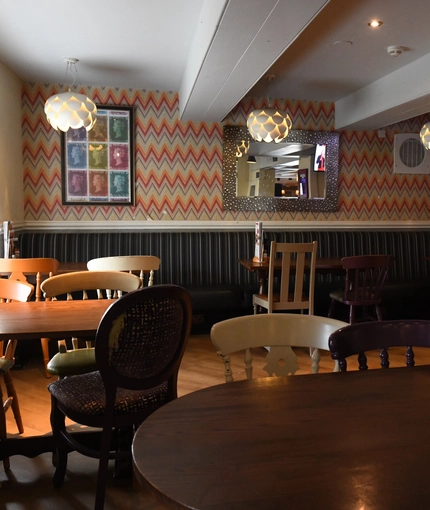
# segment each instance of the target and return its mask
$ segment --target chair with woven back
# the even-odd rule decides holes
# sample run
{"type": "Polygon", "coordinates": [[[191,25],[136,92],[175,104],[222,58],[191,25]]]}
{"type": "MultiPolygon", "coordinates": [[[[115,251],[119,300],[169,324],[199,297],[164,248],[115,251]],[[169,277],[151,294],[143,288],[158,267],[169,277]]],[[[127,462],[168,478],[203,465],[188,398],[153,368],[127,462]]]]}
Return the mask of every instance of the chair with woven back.
{"type": "Polygon", "coordinates": [[[154,279],[154,272],[159,270],[160,262],[160,258],[155,256],[147,255],[134,255],[130,256],[113,256],[96,258],[91,260],[87,263],[88,270],[93,271],[107,270],[124,271],[137,274],[140,278],[142,283],[143,288],[145,285],[145,277],[148,276],[147,281],[147,286],[152,286],[154,279]]]}
{"type": "MultiPolygon", "coordinates": [[[[57,275],[44,281],[41,286],[45,299],[50,300],[65,296],[68,301],[76,298],[89,299],[92,292],[97,299],[112,299],[116,296],[120,297],[125,293],[140,288],[142,282],[138,276],[124,272],[114,271],[80,271],[57,275]]],[[[79,339],[71,338],[72,348],[68,349],[66,340],[58,341],[59,352],[50,359],[47,368],[51,375],[56,375],[61,378],[66,376],[90,372],[97,369],[94,350],[92,346],[92,339],[86,341],[86,348],[79,348],[79,339]]]]}
{"type": "MultiPolygon", "coordinates": [[[[297,357],[291,347],[302,347],[312,349],[312,362],[311,369],[312,373],[318,373],[320,357],[319,349],[328,351],[328,339],[331,333],[347,325],[347,323],[329,318],[312,315],[280,313],[281,314],[261,314],[238,317],[219,322],[213,325],[210,334],[211,340],[219,356],[221,356],[224,362],[226,382],[233,382],[233,376],[231,365],[231,354],[244,350],[244,362],[247,379],[251,379],[253,374],[253,358],[252,349],[257,349],[261,352],[268,351],[265,360],[266,364],[263,369],[270,376],[282,376],[293,374],[298,370],[297,357]]],[[[334,371],[338,370],[335,363],[334,371]]]]}
{"type": "Polygon", "coordinates": [[[333,318],[337,302],[349,306],[349,321],[352,325],[359,320],[363,321],[376,320],[381,321],[383,318],[380,306],[382,299],[382,295],[387,279],[389,270],[394,261],[394,257],[389,255],[365,255],[363,256],[353,256],[343,258],[341,262],[346,272],[345,283],[344,289],[337,290],[330,293],[331,303],[328,316],[333,318]],[[374,315],[368,312],[370,308],[374,309],[374,315]],[[359,318],[356,311],[361,310],[362,314],[359,318]]]}
{"type": "MultiPolygon", "coordinates": [[[[389,349],[404,347],[405,366],[412,368],[415,364],[415,358],[414,347],[430,348],[430,321],[424,320],[386,320],[358,323],[346,326],[331,334],[329,340],[329,347],[333,359],[339,362],[341,372],[347,371],[347,358],[357,354],[359,371],[368,369],[366,352],[379,350],[381,368],[389,368],[390,363],[389,356],[389,349]]],[[[399,354],[398,349],[396,349],[396,358],[399,354]]]]}
{"type": "Polygon", "coordinates": [[[56,447],[56,469],[53,481],[56,487],[62,486],[67,466],[67,456],[71,449],[99,460],[95,509],[103,509],[109,458],[119,460],[131,470],[131,443],[134,432],[149,415],[165,404],[177,398],[177,380],[179,368],[190,332],[192,315],[190,296],[185,289],[174,285],[157,285],[133,291],[112,303],[101,320],[95,339],[95,351],[98,371],[59,379],[48,386],[51,396],[51,424],[56,447]],[[73,438],[68,432],[65,423],[66,417],[82,425],[102,428],[101,442],[88,446],[80,444],[78,437],[73,438]],[[121,441],[120,451],[116,448],[112,439],[113,430],[118,431],[121,438],[128,437],[126,442],[121,441]]]}
{"type": "Polygon", "coordinates": [[[310,243],[279,243],[272,240],[270,251],[267,294],[255,294],[253,297],[254,313],[258,313],[258,307],[266,308],[268,312],[300,310],[302,314],[305,310],[312,315],[314,307],[314,293],[317,250],[317,240],[310,243]],[[281,259],[281,270],[279,280],[279,292],[275,291],[276,278],[275,274],[276,258],[280,253],[281,259]]]}
{"type": "MultiPolygon", "coordinates": [[[[50,277],[57,273],[59,266],[59,261],[53,258],[7,258],[9,259],[0,258],[0,274],[9,275],[9,279],[32,283],[34,283],[34,298],[37,302],[42,300],[41,282],[50,277]]],[[[47,369],[47,365],[49,361],[49,338],[41,338],[41,345],[43,357],[44,367],[46,377],[50,377],[47,369]]]]}
{"type": "MultiPolygon", "coordinates": [[[[7,440],[6,415],[6,411],[11,407],[13,412],[15,421],[20,434],[24,433],[24,429],[20,412],[18,397],[14,385],[11,370],[15,362],[14,358],[17,341],[16,339],[10,339],[6,342],[0,340],[0,377],[3,381],[6,389],[6,398],[3,397],[2,385],[0,383],[0,440],[7,440]],[[4,349],[4,343],[6,343],[6,347],[4,349]]],[[[13,280],[0,278],[0,306],[8,306],[2,304],[12,301],[27,302],[35,288],[30,283],[13,280]]],[[[3,463],[5,469],[9,469],[10,465],[9,458],[4,458],[3,463]]]]}

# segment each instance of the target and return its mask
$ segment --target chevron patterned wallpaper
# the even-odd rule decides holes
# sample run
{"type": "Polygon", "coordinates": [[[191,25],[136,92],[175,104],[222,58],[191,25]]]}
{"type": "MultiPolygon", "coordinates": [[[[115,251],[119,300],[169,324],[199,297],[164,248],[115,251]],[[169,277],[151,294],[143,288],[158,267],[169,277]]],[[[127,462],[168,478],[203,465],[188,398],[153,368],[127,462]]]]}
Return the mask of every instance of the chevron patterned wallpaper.
{"type": "MultiPolygon", "coordinates": [[[[424,116],[387,127],[385,138],[379,138],[377,131],[367,132],[344,131],[340,133],[339,205],[337,213],[257,213],[245,213],[222,210],[222,125],[217,123],[180,122],[179,117],[179,99],[177,93],[169,92],[87,87],[81,90],[99,104],[133,105],[135,109],[135,140],[136,202],[134,206],[65,206],[61,204],[61,168],[60,135],[47,124],[43,110],[45,100],[59,89],[54,86],[43,84],[26,84],[23,90],[22,105],[24,196],[25,220],[33,221],[172,220],[180,221],[201,220],[242,220],[367,221],[429,220],[430,175],[409,176],[392,174],[394,134],[402,132],[419,132],[420,128],[430,117],[424,116]]],[[[334,104],[283,100],[277,105],[289,112],[293,122],[293,129],[334,130],[334,104]]],[[[245,125],[247,114],[253,109],[262,106],[262,100],[242,101],[230,114],[224,123],[232,125],[245,125]]]]}

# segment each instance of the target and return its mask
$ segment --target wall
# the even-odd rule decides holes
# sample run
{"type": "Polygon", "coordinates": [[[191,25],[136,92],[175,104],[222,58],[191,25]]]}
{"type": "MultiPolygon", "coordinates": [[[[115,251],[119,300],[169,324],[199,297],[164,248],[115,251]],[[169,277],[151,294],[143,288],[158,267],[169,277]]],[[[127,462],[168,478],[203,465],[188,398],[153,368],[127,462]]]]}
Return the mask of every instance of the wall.
{"type": "Polygon", "coordinates": [[[10,220],[15,222],[22,221],[24,216],[23,199],[22,149],[21,138],[21,93],[22,85],[19,79],[9,71],[7,67],[0,63],[0,110],[1,114],[0,129],[0,172],[1,176],[0,197],[0,221],[10,220]]]}
{"type": "MultiPolygon", "coordinates": [[[[346,131],[340,133],[339,206],[337,213],[246,213],[222,210],[222,125],[179,121],[179,102],[177,93],[128,89],[88,88],[83,89],[96,103],[134,105],[136,110],[136,205],[132,207],[88,206],[62,206],[61,201],[61,169],[60,136],[47,123],[43,110],[45,99],[58,90],[54,86],[37,84],[26,84],[22,96],[24,177],[24,209],[26,221],[141,221],[145,223],[149,220],[202,221],[213,220],[223,221],[288,220],[333,222],[340,221],[429,221],[430,178],[424,175],[414,176],[393,175],[392,170],[393,158],[392,154],[394,134],[398,132],[417,132],[427,119],[423,117],[387,127],[385,138],[379,138],[377,132],[362,132],[346,131]]],[[[334,130],[334,104],[286,100],[278,103],[289,112],[293,122],[293,129],[334,130]]],[[[260,100],[245,100],[232,111],[224,123],[234,125],[245,125],[247,115],[253,108],[262,106],[260,100]]]]}

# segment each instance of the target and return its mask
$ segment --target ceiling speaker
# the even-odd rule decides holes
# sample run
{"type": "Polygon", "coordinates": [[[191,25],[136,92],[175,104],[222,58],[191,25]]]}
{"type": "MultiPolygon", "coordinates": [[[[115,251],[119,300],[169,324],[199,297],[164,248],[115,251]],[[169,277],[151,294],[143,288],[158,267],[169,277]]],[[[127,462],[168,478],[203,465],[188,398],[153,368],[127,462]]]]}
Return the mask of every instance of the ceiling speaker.
{"type": "Polygon", "coordinates": [[[394,173],[399,174],[430,174],[430,152],[425,149],[420,139],[419,134],[413,133],[404,133],[394,135],[394,173]]]}

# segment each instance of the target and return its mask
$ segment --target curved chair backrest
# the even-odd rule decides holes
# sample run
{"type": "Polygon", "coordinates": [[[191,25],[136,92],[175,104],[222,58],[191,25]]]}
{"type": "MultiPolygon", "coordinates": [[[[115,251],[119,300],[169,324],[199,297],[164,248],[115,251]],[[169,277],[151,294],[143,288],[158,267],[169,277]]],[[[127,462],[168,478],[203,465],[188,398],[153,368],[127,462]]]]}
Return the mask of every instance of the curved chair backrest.
{"type": "Polygon", "coordinates": [[[158,285],[137,290],[126,295],[111,305],[101,320],[96,336],[95,345],[95,353],[100,373],[104,381],[107,393],[117,386],[130,389],[147,389],[156,387],[164,382],[168,381],[168,391],[172,399],[177,397],[177,375],[191,328],[192,311],[190,296],[186,290],[176,285],[158,285]]]}
{"type": "Polygon", "coordinates": [[[346,358],[353,355],[358,355],[359,370],[367,370],[367,359],[365,352],[378,349],[380,352],[381,368],[389,368],[389,362],[388,347],[405,347],[405,361],[407,366],[413,366],[415,362],[412,347],[430,347],[430,321],[422,320],[395,320],[393,321],[385,321],[358,323],[344,327],[330,335],[329,346],[333,359],[338,361],[341,371],[346,371],[347,363],[346,358]]]}
{"type": "Polygon", "coordinates": [[[160,264],[160,258],[149,255],[136,255],[134,256],[119,256],[103,257],[90,260],[87,264],[88,270],[92,271],[109,270],[135,272],[137,271],[144,287],[144,275],[149,273],[148,286],[153,286],[154,271],[158,271],[160,264]]]}
{"type": "Polygon", "coordinates": [[[93,290],[97,291],[98,298],[103,298],[102,290],[106,290],[106,298],[113,298],[113,291],[117,291],[119,296],[124,292],[128,292],[140,288],[141,282],[138,276],[132,274],[116,271],[78,271],[80,272],[67,273],[54,276],[44,281],[41,286],[45,298],[51,299],[61,295],[66,294],[68,300],[73,299],[72,293],[81,291],[83,292],[82,299],[88,299],[87,291],[93,290]]]}
{"type": "Polygon", "coordinates": [[[16,280],[12,280],[8,279],[0,278],[0,302],[13,301],[26,302],[30,298],[34,291],[34,286],[28,283],[16,280]]]}
{"type": "Polygon", "coordinates": [[[290,347],[304,347],[314,349],[312,356],[312,373],[318,373],[320,355],[317,349],[329,350],[328,339],[331,333],[346,325],[347,323],[333,319],[311,315],[278,313],[280,314],[261,314],[245,316],[226,320],[213,325],[210,334],[214,346],[218,353],[223,359],[225,366],[225,375],[227,383],[233,381],[230,364],[230,354],[238,351],[245,350],[245,365],[248,380],[252,378],[252,356],[249,349],[263,347],[270,348],[266,360],[267,364],[263,369],[270,375],[282,376],[295,373],[298,368],[295,354],[290,347]]]}

